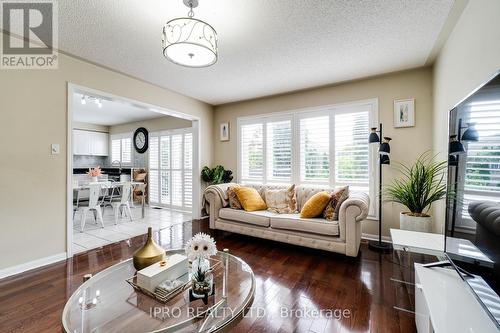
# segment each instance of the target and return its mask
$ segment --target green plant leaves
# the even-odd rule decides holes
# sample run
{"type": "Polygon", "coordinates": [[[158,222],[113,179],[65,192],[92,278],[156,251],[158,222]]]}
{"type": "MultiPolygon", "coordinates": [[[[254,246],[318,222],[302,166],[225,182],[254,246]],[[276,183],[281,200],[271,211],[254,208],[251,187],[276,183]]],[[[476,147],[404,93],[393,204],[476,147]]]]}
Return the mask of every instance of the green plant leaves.
{"type": "Polygon", "coordinates": [[[201,178],[203,181],[208,183],[212,185],[230,182],[233,178],[231,170],[225,170],[223,166],[219,165],[218,165],[212,169],[206,166],[202,169],[201,174],[201,178]]]}
{"type": "Polygon", "coordinates": [[[428,152],[424,152],[411,167],[398,163],[399,169],[402,174],[402,178],[393,181],[392,184],[386,187],[385,192],[388,201],[395,202],[405,205],[412,213],[420,213],[427,212],[431,207],[432,203],[445,197],[447,188],[445,176],[447,165],[446,161],[436,162],[435,157],[428,152]]]}

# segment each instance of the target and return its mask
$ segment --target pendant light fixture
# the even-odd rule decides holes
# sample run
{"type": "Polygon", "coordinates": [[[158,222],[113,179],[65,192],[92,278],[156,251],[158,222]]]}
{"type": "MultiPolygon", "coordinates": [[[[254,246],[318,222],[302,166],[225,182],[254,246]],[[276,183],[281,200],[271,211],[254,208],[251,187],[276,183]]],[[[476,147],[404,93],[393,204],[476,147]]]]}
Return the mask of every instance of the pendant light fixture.
{"type": "Polygon", "coordinates": [[[193,8],[198,7],[198,0],[183,0],[183,3],[189,8],[188,17],[177,18],[167,22],[163,29],[163,54],[167,59],[176,64],[188,67],[205,67],[213,65],[217,60],[218,56],[217,43],[217,34],[214,28],[206,22],[194,18],[193,8]]]}

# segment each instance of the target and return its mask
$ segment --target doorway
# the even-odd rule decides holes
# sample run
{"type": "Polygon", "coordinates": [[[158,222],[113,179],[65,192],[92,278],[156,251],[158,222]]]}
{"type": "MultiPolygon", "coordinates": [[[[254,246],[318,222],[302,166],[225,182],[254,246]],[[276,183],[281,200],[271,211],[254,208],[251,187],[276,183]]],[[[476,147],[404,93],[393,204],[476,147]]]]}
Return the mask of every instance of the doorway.
{"type": "Polygon", "coordinates": [[[69,83],[68,90],[67,215],[67,250],[68,256],[145,233],[150,226],[157,230],[195,218],[200,218],[200,179],[192,176],[199,173],[199,119],[190,115],[69,83]],[[101,214],[83,214],[90,201],[89,192],[90,184],[99,186],[98,204],[101,214]],[[129,203],[131,207],[130,212],[125,207],[119,208],[119,215],[115,212],[111,201],[120,201],[121,189],[126,185],[132,187],[129,203]],[[137,150],[134,133],[139,128],[147,128],[149,147],[146,151],[137,150]],[[97,180],[86,175],[88,168],[101,167],[102,174],[97,180]],[[142,192],[135,189],[139,184],[148,190],[142,192]]]}

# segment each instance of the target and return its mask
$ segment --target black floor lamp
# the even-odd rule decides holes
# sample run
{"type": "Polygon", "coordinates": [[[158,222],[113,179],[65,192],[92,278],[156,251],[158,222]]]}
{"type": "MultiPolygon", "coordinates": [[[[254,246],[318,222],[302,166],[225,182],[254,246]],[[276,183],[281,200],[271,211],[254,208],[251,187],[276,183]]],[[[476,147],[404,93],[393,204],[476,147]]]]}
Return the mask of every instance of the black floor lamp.
{"type": "Polygon", "coordinates": [[[379,231],[378,241],[369,241],[369,248],[373,250],[380,251],[388,251],[392,250],[392,246],[390,243],[386,243],[382,242],[382,165],[386,164],[390,164],[390,147],[389,143],[391,138],[387,137],[383,137],[382,128],[382,123],[380,123],[378,132],[377,127],[371,128],[371,132],[369,136],[369,144],[375,143],[379,143],[379,151],[378,149],[379,156],[378,160],[379,166],[379,199],[378,206],[379,224],[378,233],[379,231]],[[381,142],[381,136],[385,140],[381,142]],[[379,132],[380,136],[376,133],[379,132]]]}

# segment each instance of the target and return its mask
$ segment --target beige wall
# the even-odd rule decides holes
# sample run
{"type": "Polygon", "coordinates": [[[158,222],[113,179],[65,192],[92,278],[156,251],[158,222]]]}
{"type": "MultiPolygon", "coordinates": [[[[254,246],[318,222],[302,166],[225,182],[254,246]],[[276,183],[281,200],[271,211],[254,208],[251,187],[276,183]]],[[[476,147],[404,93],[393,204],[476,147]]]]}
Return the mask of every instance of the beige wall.
{"type": "Polygon", "coordinates": [[[175,117],[169,116],[164,116],[162,117],[129,123],[110,126],[110,134],[125,133],[130,132],[134,132],[137,128],[142,127],[146,128],[150,132],[182,128],[192,127],[192,122],[187,120],[175,117]]]}
{"type": "MultiPolygon", "coordinates": [[[[228,104],[215,107],[213,132],[214,146],[214,164],[220,164],[237,172],[236,151],[236,117],[283,111],[301,108],[325,105],[374,98],[379,98],[379,119],[384,125],[384,134],[393,138],[391,145],[392,160],[407,163],[411,163],[420,154],[432,148],[432,69],[428,67],[382,76],[304,91],[241,102],[228,104]],[[416,126],[412,128],[397,129],[393,127],[393,100],[401,98],[415,98],[416,108],[416,126]],[[219,142],[219,124],[226,121],[230,122],[230,142],[219,142]]],[[[383,211],[383,234],[388,236],[390,227],[399,227],[399,213],[403,207],[389,203],[385,203],[383,211]]],[[[371,234],[377,234],[377,227],[375,221],[367,221],[363,227],[363,232],[371,234]]],[[[384,183],[387,183],[398,173],[388,166],[385,170],[384,183]]]]}
{"type": "Polygon", "coordinates": [[[37,259],[66,252],[66,227],[67,127],[67,86],[69,82],[192,115],[200,119],[201,141],[201,165],[212,164],[212,140],[213,110],[212,106],[182,95],[65,55],[59,54],[59,70],[8,70],[0,71],[0,108],[1,120],[0,141],[2,145],[0,164],[0,173],[3,177],[0,195],[0,221],[2,228],[0,246],[0,269],[28,262],[37,259]],[[59,155],[50,155],[50,147],[51,143],[60,143],[61,151],[59,155]]]}
{"type": "MultiPolygon", "coordinates": [[[[496,0],[469,1],[469,2],[445,44],[439,54],[434,66],[434,114],[433,118],[434,134],[434,150],[444,153],[447,149],[448,137],[447,139],[448,111],[479,86],[489,79],[496,71],[500,70],[500,1],[496,0]]],[[[444,232],[444,205],[435,205],[434,213],[436,222],[435,231],[444,232]]]]}
{"type": "Polygon", "coordinates": [[[80,122],[73,121],[73,129],[77,129],[84,130],[102,132],[109,133],[110,129],[110,127],[108,126],[95,124],[80,122]]]}

